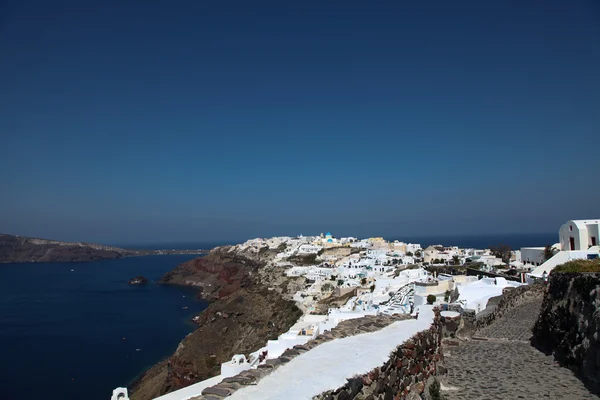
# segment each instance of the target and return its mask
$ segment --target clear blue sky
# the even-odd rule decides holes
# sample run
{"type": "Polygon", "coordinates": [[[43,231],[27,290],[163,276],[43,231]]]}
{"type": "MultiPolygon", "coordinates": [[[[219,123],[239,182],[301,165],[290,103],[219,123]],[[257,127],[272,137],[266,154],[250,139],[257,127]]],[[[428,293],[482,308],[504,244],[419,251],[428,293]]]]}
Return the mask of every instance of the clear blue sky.
{"type": "Polygon", "coordinates": [[[330,231],[338,235],[423,235],[522,232],[554,232],[567,219],[600,216],[600,4],[595,1],[334,1],[207,1],[5,0],[0,3],[0,232],[61,239],[112,242],[202,241],[330,231]]]}

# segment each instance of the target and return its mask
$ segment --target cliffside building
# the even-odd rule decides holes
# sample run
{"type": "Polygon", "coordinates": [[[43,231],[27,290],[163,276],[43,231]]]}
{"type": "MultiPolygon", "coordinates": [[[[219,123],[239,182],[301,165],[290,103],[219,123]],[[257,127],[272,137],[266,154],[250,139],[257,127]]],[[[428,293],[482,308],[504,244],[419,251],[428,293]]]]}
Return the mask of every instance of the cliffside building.
{"type": "Polygon", "coordinates": [[[600,219],[592,219],[588,220],[571,220],[562,225],[559,231],[559,234],[561,250],[566,251],[586,250],[591,247],[599,245],[599,235],[600,219]]]}

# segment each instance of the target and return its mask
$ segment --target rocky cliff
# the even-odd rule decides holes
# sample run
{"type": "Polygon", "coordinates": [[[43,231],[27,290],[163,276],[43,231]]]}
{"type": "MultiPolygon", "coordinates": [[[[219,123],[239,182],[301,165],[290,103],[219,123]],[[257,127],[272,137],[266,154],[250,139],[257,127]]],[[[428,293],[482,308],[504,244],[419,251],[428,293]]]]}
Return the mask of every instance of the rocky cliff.
{"type": "Polygon", "coordinates": [[[146,372],[132,387],[132,400],[150,399],[220,374],[220,364],[231,359],[234,354],[248,354],[264,346],[269,339],[273,339],[290,328],[302,314],[301,310],[291,301],[285,299],[293,290],[295,283],[269,264],[276,251],[267,250],[256,254],[241,250],[236,246],[214,248],[206,257],[182,264],[162,278],[161,283],[193,286],[198,288],[201,296],[212,301],[208,308],[195,319],[199,327],[181,341],[175,353],[146,372]]]}
{"type": "Polygon", "coordinates": [[[600,393],[600,273],[553,272],[550,276],[540,315],[533,329],[533,342],[535,346],[547,353],[553,353],[558,362],[572,369],[586,384],[590,390],[596,393],[600,393]]]}

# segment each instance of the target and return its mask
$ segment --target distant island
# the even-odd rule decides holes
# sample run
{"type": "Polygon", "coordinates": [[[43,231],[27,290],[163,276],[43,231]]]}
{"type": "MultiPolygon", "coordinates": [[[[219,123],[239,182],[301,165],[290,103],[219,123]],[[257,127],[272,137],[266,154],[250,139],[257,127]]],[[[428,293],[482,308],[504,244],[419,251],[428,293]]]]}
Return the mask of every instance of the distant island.
{"type": "Polygon", "coordinates": [[[204,254],[209,251],[203,249],[185,250],[148,250],[126,249],[110,246],[80,242],[68,242],[4,234],[0,234],[0,263],[54,262],[89,262],[107,259],[116,259],[126,257],[153,255],[180,254],[204,254]]]}

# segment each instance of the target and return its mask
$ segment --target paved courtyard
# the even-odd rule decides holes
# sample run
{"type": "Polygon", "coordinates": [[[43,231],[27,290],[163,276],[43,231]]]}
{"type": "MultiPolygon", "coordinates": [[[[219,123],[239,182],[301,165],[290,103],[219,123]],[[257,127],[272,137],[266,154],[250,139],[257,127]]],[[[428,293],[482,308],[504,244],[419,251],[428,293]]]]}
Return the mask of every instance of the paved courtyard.
{"type": "Polygon", "coordinates": [[[547,356],[530,345],[531,330],[538,315],[542,300],[539,298],[515,307],[494,323],[476,333],[473,341],[461,343],[457,346],[444,346],[445,364],[448,369],[448,375],[442,388],[446,400],[565,399],[569,400],[600,399],[588,391],[580,380],[569,370],[558,365],[551,356],[547,356]]]}

